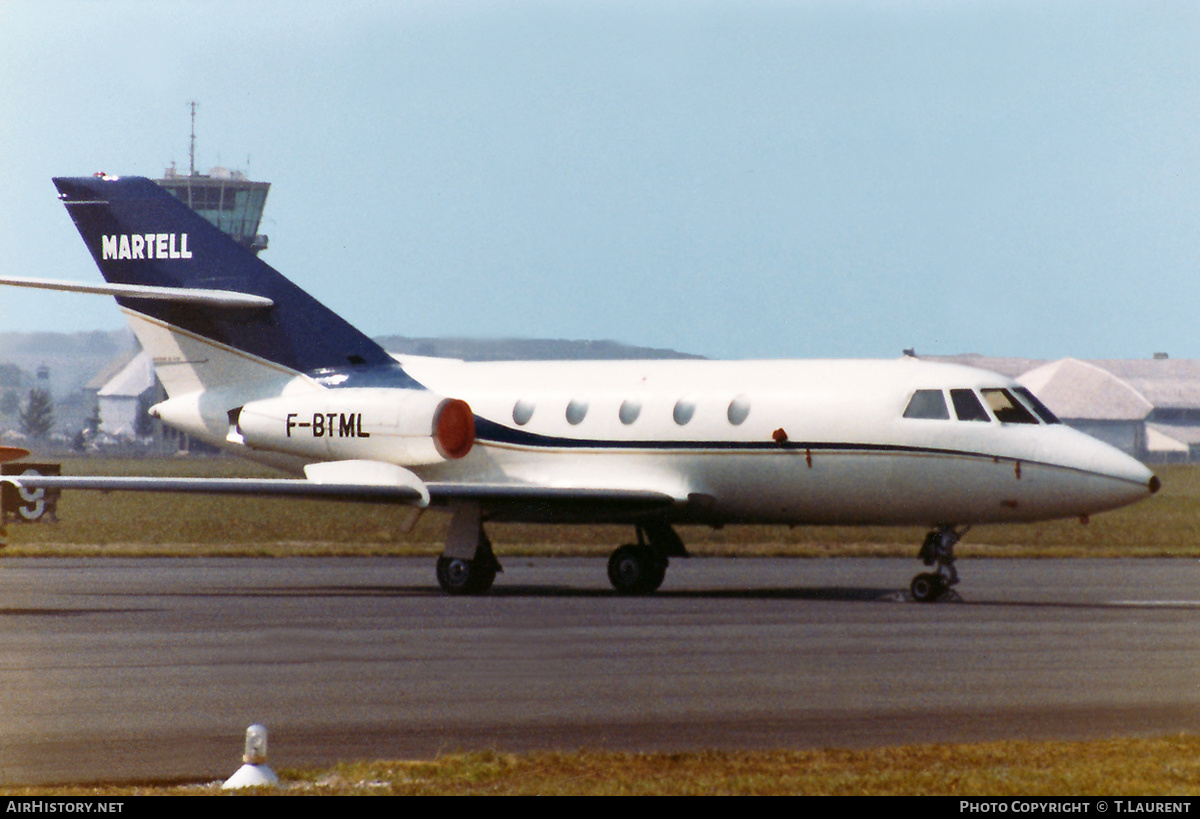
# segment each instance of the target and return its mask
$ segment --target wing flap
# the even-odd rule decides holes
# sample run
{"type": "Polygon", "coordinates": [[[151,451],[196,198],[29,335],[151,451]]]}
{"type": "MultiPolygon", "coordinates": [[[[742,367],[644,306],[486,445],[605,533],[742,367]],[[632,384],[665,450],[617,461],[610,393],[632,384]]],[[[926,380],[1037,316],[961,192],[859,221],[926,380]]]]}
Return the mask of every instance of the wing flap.
{"type": "Polygon", "coordinates": [[[517,501],[583,503],[596,502],[654,506],[665,506],[676,502],[675,498],[665,492],[632,488],[564,487],[550,487],[526,484],[443,483],[428,483],[427,487],[432,501],[445,503],[454,501],[505,502],[517,501]]]}
{"type": "Polygon", "coordinates": [[[576,486],[572,487],[557,486],[553,487],[524,484],[432,483],[427,485],[431,500],[430,505],[447,507],[467,503],[478,504],[488,520],[518,522],[563,523],[615,523],[635,520],[647,514],[687,502],[666,492],[650,489],[576,486]]]}

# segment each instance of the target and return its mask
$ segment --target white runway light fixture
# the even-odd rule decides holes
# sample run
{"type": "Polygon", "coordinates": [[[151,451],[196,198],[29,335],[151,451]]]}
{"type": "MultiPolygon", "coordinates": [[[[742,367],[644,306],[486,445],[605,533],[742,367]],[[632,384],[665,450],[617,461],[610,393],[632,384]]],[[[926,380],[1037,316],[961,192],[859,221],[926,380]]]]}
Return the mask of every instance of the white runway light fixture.
{"type": "Polygon", "coordinates": [[[279,778],[267,764],[267,729],[259,724],[253,724],[246,730],[245,747],[243,758],[244,764],[222,785],[222,789],[232,789],[278,785],[279,778]]]}

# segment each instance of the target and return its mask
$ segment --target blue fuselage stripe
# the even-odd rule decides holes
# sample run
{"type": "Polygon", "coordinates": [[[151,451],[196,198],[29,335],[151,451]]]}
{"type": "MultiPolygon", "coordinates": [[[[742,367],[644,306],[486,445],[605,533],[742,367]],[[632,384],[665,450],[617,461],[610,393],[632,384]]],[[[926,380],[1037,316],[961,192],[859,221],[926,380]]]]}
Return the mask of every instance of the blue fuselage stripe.
{"type": "Polygon", "coordinates": [[[477,441],[484,443],[542,449],[696,451],[712,450],[731,451],[849,451],[865,453],[902,453],[994,458],[984,453],[932,447],[854,442],[798,442],[706,440],[621,440],[581,439],[550,436],[510,428],[475,415],[477,441]]]}

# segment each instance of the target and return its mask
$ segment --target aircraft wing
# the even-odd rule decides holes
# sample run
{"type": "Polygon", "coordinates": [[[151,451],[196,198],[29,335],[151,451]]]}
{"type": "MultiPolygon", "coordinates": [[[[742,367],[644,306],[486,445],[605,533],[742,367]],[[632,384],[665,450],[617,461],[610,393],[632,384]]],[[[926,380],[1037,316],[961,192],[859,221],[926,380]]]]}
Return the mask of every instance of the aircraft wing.
{"type": "Polygon", "coordinates": [[[411,503],[416,506],[451,505],[457,502],[474,502],[487,509],[513,510],[521,508],[545,508],[547,512],[566,508],[599,506],[635,512],[674,504],[678,500],[665,492],[633,488],[549,487],[531,484],[433,483],[419,485],[291,478],[217,478],[11,475],[0,477],[0,483],[9,483],[24,489],[120,491],[236,495],[272,497],[303,497],[333,500],[411,503]]]}
{"type": "Polygon", "coordinates": [[[420,502],[423,493],[413,486],[363,483],[329,483],[300,479],[130,477],[94,476],[30,476],[12,475],[0,477],[0,483],[9,483],[24,489],[123,491],[289,497],[307,497],[354,501],[383,501],[420,502]]]}

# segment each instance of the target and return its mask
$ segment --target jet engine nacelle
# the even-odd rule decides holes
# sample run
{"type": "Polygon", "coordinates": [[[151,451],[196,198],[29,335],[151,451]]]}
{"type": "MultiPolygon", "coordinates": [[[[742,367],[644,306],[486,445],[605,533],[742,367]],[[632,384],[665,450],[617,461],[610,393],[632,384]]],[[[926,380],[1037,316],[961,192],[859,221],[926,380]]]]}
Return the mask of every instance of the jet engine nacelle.
{"type": "Polygon", "coordinates": [[[461,400],[443,397],[425,390],[362,388],[345,388],[256,401],[245,404],[232,420],[229,439],[256,449],[271,450],[321,460],[377,460],[405,466],[427,465],[464,457],[471,450],[475,439],[474,415],[467,403],[461,400]]]}

